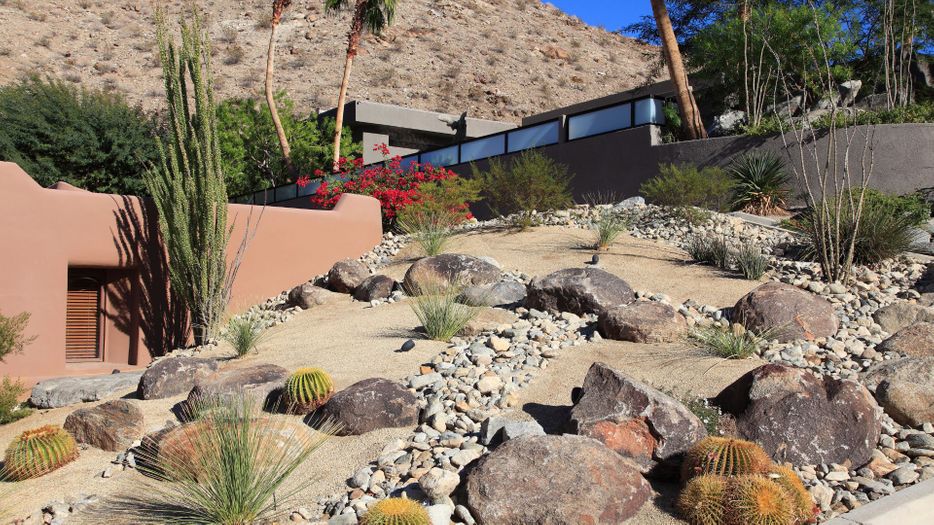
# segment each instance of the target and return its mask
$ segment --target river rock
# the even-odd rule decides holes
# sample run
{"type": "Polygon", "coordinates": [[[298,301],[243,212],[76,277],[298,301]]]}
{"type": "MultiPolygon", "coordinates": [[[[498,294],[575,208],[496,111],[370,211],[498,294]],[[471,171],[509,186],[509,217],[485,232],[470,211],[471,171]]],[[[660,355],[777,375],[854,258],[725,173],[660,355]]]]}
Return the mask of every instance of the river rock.
{"type": "Polygon", "coordinates": [[[476,306],[488,306],[511,307],[523,305],[527,295],[526,287],[524,283],[513,281],[504,281],[489,285],[484,285],[472,286],[465,288],[462,294],[465,303],[476,306]]]}

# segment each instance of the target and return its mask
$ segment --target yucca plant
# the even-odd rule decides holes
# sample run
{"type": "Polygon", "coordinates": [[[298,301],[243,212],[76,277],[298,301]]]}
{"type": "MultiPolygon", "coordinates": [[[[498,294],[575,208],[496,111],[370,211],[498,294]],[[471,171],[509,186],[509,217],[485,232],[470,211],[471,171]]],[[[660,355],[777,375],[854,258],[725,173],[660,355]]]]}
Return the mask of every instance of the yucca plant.
{"type": "Polygon", "coordinates": [[[727,172],[733,177],[733,208],[760,215],[772,215],[784,211],[790,176],[786,170],[784,160],[772,152],[751,152],[736,157],[727,168],[727,172]]]}
{"type": "Polygon", "coordinates": [[[758,248],[753,246],[744,244],[737,250],[733,254],[733,259],[739,271],[746,279],[753,280],[758,280],[764,275],[768,268],[769,263],[767,259],[758,248]]]}
{"type": "Polygon", "coordinates": [[[402,215],[397,222],[399,229],[416,241],[426,255],[431,256],[437,255],[443,252],[446,245],[453,235],[452,228],[459,221],[459,217],[453,212],[442,210],[426,210],[402,215]]]}
{"type": "Polygon", "coordinates": [[[240,316],[231,318],[222,334],[222,338],[232,346],[235,352],[237,357],[242,357],[255,350],[266,334],[265,327],[260,319],[247,316],[240,316]]]}
{"type": "Polygon", "coordinates": [[[334,384],[329,374],[320,368],[306,367],[297,370],[287,379],[283,393],[287,409],[293,413],[306,413],[315,410],[326,403],[334,393],[334,384]]]}
{"type": "Polygon", "coordinates": [[[416,315],[429,338],[441,341],[448,341],[466,327],[469,322],[475,318],[478,312],[478,308],[460,303],[461,295],[461,289],[457,286],[426,286],[414,292],[410,305],[416,315]]]}
{"type": "Polygon", "coordinates": [[[748,441],[731,438],[709,436],[696,443],[685,455],[682,465],[682,479],[687,480],[696,476],[712,475],[723,476],[735,476],[747,474],[765,474],[772,465],[771,460],[768,455],[758,444],[748,441]]]}
{"type": "Polygon", "coordinates": [[[628,221],[619,214],[608,210],[604,210],[597,221],[594,226],[595,234],[595,249],[602,250],[607,250],[610,246],[618,237],[621,233],[625,232],[628,227],[628,221]]]}
{"type": "Polygon", "coordinates": [[[108,513],[123,512],[131,523],[156,524],[195,524],[246,525],[261,522],[273,522],[282,517],[290,500],[305,483],[290,483],[291,489],[282,489],[286,480],[300,472],[300,467],[335,431],[333,424],[325,423],[317,431],[287,416],[263,415],[257,402],[249,396],[239,396],[233,399],[219,400],[197,421],[172,430],[157,446],[144,447],[141,453],[141,470],[146,476],[141,487],[135,487],[131,496],[122,496],[106,501],[100,510],[108,513]]]}
{"type": "Polygon", "coordinates": [[[741,359],[749,357],[757,353],[762,345],[773,336],[772,330],[756,334],[748,330],[728,330],[713,326],[695,328],[689,333],[689,338],[702,348],[712,355],[730,359],[741,359]]]}
{"type": "Polygon", "coordinates": [[[78,457],[77,445],[73,437],[61,427],[53,425],[47,425],[34,429],[25,431],[15,438],[6,450],[4,457],[4,467],[0,475],[0,479],[18,481],[38,477],[53,471],[74,460],[78,457]]]}
{"type": "Polygon", "coordinates": [[[431,521],[425,508],[419,502],[406,498],[386,498],[375,503],[362,518],[361,525],[430,525],[431,521]]]}

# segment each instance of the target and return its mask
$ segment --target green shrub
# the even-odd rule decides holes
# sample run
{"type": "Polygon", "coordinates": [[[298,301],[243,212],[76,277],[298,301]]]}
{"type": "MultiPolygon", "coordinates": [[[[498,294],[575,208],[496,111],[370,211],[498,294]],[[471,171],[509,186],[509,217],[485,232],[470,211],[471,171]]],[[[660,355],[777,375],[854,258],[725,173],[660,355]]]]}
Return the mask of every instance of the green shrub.
{"type": "Polygon", "coordinates": [[[741,155],[733,159],[727,170],[734,180],[732,208],[760,215],[769,215],[782,211],[785,206],[785,198],[788,192],[787,186],[790,177],[785,168],[784,160],[772,152],[758,153],[754,152],[741,155]]]}
{"type": "Polygon", "coordinates": [[[470,216],[468,204],[477,200],[479,193],[478,181],[461,177],[451,177],[451,178],[420,184],[418,193],[413,197],[414,201],[398,212],[396,225],[402,232],[410,236],[419,244],[426,255],[431,256],[441,253],[453,233],[452,228],[470,216]]]}
{"type": "Polygon", "coordinates": [[[568,174],[567,166],[559,163],[537,151],[528,150],[505,162],[498,158],[490,159],[488,171],[481,171],[475,165],[471,166],[474,179],[479,181],[484,200],[494,214],[505,216],[517,214],[519,226],[528,226],[532,224],[532,211],[542,212],[565,208],[574,204],[570,189],[570,182],[573,176],[568,174]]]}
{"type": "MultiPolygon", "coordinates": [[[[836,115],[836,127],[841,128],[845,126],[860,125],[874,125],[920,123],[934,123],[934,102],[927,101],[906,106],[887,109],[862,111],[852,115],[842,111],[836,115]]],[[[782,121],[776,116],[772,115],[764,118],[758,126],[744,128],[744,134],[752,136],[761,136],[775,134],[789,131],[789,124],[782,121]]],[[[831,122],[830,114],[811,120],[810,125],[814,128],[820,130],[829,129],[831,122]]]]}
{"type": "Polygon", "coordinates": [[[639,190],[651,203],[670,206],[694,206],[719,211],[726,211],[729,206],[732,187],[732,180],[723,169],[716,167],[706,167],[699,169],[695,166],[687,165],[661,164],[659,168],[659,175],[643,183],[639,190]]]}
{"type": "Polygon", "coordinates": [[[714,326],[695,328],[690,334],[690,338],[703,349],[712,355],[728,359],[743,359],[755,355],[770,336],[770,332],[757,335],[747,330],[732,330],[724,329],[714,326]]]}
{"type": "Polygon", "coordinates": [[[0,88],[0,160],[15,162],[43,187],[62,180],[88,191],[136,195],[147,194],[142,178],[147,166],[158,161],[158,151],[154,139],[158,131],[157,123],[138,107],[132,107],[118,94],[79,88],[67,82],[30,76],[17,82],[0,88]]]}
{"type": "Polygon", "coordinates": [[[768,260],[757,247],[744,244],[737,250],[733,254],[733,258],[739,271],[746,279],[753,280],[759,280],[768,269],[768,260]]]}
{"type": "Polygon", "coordinates": [[[248,316],[240,316],[231,318],[221,336],[226,341],[233,347],[237,357],[242,357],[255,350],[260,342],[264,339],[265,333],[265,328],[261,320],[248,316]]]}
{"type": "MultiPolygon", "coordinates": [[[[320,126],[316,117],[302,117],[297,111],[292,100],[283,91],[276,94],[277,109],[291,149],[291,158],[297,174],[289,174],[277,137],[266,100],[240,99],[228,99],[217,105],[217,129],[223,168],[229,193],[234,196],[289,182],[294,175],[312,175],[317,168],[330,172],[334,123],[333,119],[325,119],[320,126]]],[[[357,156],[362,150],[360,143],[353,142],[348,128],[342,135],[341,154],[346,157],[357,156]]]]}
{"type": "Polygon", "coordinates": [[[10,317],[5,316],[0,311],[0,362],[3,362],[4,358],[10,355],[22,352],[26,345],[32,342],[36,337],[26,337],[24,333],[29,321],[30,315],[27,311],[10,317]]]}
{"type": "Polygon", "coordinates": [[[413,295],[410,305],[421,323],[423,328],[430,339],[442,341],[448,341],[464,329],[470,321],[476,317],[478,309],[460,302],[461,289],[455,286],[442,287],[438,286],[428,286],[421,289],[409,291],[410,295],[413,295]]]}
{"type": "Polygon", "coordinates": [[[626,231],[629,225],[627,220],[618,213],[608,210],[602,211],[598,220],[594,226],[595,240],[595,249],[602,250],[607,250],[620,234],[626,231]]]}
{"type": "Polygon", "coordinates": [[[672,217],[679,219],[687,223],[688,225],[696,227],[702,225],[711,219],[711,212],[706,209],[693,206],[678,206],[671,209],[671,213],[672,217]]]}
{"type": "Polygon", "coordinates": [[[32,409],[22,406],[18,399],[28,390],[18,381],[14,381],[8,377],[4,376],[0,385],[0,425],[10,423],[26,417],[32,413],[32,409]]]}

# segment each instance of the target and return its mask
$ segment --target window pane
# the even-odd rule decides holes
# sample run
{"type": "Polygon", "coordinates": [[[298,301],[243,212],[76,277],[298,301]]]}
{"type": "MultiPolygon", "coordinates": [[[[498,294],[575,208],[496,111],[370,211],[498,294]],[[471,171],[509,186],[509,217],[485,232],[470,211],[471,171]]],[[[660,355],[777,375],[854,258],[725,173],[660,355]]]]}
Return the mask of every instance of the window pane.
{"type": "Polygon", "coordinates": [[[285,186],[277,187],[275,190],[275,199],[277,202],[294,198],[297,196],[297,184],[291,184],[285,186]]]}
{"type": "Polygon", "coordinates": [[[655,99],[643,99],[635,103],[635,125],[639,125],[651,123],[658,124],[664,124],[663,100],[655,99]]]}
{"type": "Polygon", "coordinates": [[[437,167],[453,165],[458,163],[458,150],[457,145],[421,154],[421,164],[430,164],[437,167]]]}
{"type": "Polygon", "coordinates": [[[298,186],[297,191],[297,196],[306,196],[314,194],[320,185],[320,181],[316,180],[310,182],[303,187],[298,186]]]}
{"type": "Polygon", "coordinates": [[[569,117],[569,140],[585,137],[627,128],[631,126],[631,114],[630,103],[620,105],[607,108],[580,115],[569,117]]]}
{"type": "Polygon", "coordinates": [[[253,200],[255,204],[260,205],[267,204],[273,202],[273,191],[269,190],[261,190],[254,193],[254,198],[253,200]]]}
{"type": "Polygon", "coordinates": [[[535,147],[556,144],[559,140],[559,123],[556,121],[546,123],[509,132],[508,137],[508,152],[514,152],[535,147]]]}
{"type": "Polygon", "coordinates": [[[495,136],[483,138],[461,144],[461,162],[469,162],[475,160],[503,154],[505,153],[505,135],[501,134],[495,136]]]}
{"type": "Polygon", "coordinates": [[[401,169],[405,170],[407,171],[413,163],[418,163],[418,154],[414,154],[406,157],[402,157],[400,165],[401,169]]]}

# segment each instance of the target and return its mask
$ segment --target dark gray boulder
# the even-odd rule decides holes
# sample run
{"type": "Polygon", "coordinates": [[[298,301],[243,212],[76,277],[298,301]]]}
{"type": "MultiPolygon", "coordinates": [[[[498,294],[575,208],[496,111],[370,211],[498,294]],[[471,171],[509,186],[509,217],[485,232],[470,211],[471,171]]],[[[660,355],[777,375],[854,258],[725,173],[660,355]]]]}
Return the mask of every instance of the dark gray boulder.
{"type": "Polygon", "coordinates": [[[772,332],[771,337],[786,342],[801,339],[810,340],[834,335],[839,327],[839,321],[831,304],[824,298],[791,285],[773,281],[760,285],[739,300],[733,308],[733,319],[755,333],[772,332]]]}
{"type": "Polygon", "coordinates": [[[126,372],[89,377],[66,377],[49,379],[41,382],[34,386],[31,393],[30,403],[39,408],[54,408],[72,405],[77,403],[98,401],[115,394],[130,392],[137,387],[143,372],[126,372]]]}
{"type": "Polygon", "coordinates": [[[144,415],[135,402],[120,399],[106,402],[93,408],[83,408],[75,411],[66,418],[63,428],[71,434],[77,442],[87,444],[106,451],[123,451],[130,447],[134,441],[142,437],[144,433],[144,415]]]}
{"type": "Polygon", "coordinates": [[[606,271],[595,268],[570,268],[557,271],[546,276],[533,279],[528,288],[526,307],[555,312],[565,311],[581,315],[591,313],[600,314],[611,308],[632,303],[636,298],[630,286],[622,279],[606,271]]]}
{"type": "Polygon", "coordinates": [[[418,424],[418,408],[416,398],[412,393],[397,382],[382,378],[369,378],[358,382],[334,394],[331,399],[314,414],[314,422],[331,421],[338,425],[337,435],[357,435],[383,428],[410,427],[418,424]]]}
{"type": "Polygon", "coordinates": [[[464,289],[462,295],[464,302],[471,305],[478,306],[509,307],[522,305],[526,299],[527,293],[526,287],[524,283],[513,281],[504,281],[489,285],[470,286],[464,289]]]}
{"type": "Polygon", "coordinates": [[[193,388],[196,380],[203,378],[217,371],[219,367],[218,360],[183,356],[182,356],[180,357],[167,357],[154,362],[143,374],[139,381],[137,392],[139,398],[145,400],[166,398],[184,394],[193,388]]]}
{"type": "Polygon", "coordinates": [[[353,297],[358,301],[369,302],[375,300],[383,300],[389,298],[395,285],[395,280],[387,276],[378,274],[367,277],[354,291],[353,297]]]}
{"type": "Polygon", "coordinates": [[[774,364],[767,364],[750,371],[728,386],[714,399],[714,403],[735,417],[737,430],[741,437],[759,443],[777,462],[789,462],[795,465],[806,465],[838,463],[859,467],[870,460],[880,437],[881,428],[879,407],[868,390],[858,383],[815,374],[804,369],[774,364]]]}
{"type": "Polygon", "coordinates": [[[370,274],[369,269],[362,261],[347,259],[335,263],[329,271],[327,275],[328,288],[334,292],[351,294],[370,274]]]}
{"type": "Polygon", "coordinates": [[[634,516],[651,496],[651,488],[632,464],[597,441],[586,437],[570,435],[559,436],[547,435],[525,437],[508,441],[480,459],[470,467],[463,486],[467,506],[479,525],[523,525],[536,524],[559,525],[616,525],[634,516]]]}
{"type": "Polygon", "coordinates": [[[423,291],[437,289],[444,289],[453,285],[463,287],[494,284],[501,279],[502,273],[498,267],[480,258],[462,254],[441,254],[434,256],[426,257],[418,260],[407,270],[403,282],[404,289],[410,294],[416,295],[423,291]]]}

